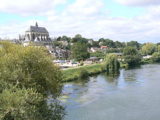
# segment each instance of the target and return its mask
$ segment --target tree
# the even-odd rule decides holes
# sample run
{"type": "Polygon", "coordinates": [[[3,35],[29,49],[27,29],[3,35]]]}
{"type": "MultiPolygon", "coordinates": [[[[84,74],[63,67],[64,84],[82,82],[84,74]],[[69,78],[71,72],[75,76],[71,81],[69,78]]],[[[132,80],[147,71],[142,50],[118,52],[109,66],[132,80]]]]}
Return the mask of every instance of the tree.
{"type": "Polygon", "coordinates": [[[145,55],[152,55],[156,50],[157,49],[155,44],[152,43],[148,43],[144,45],[143,46],[141,50],[142,54],[145,55]]]}
{"type": "Polygon", "coordinates": [[[124,56],[129,55],[137,55],[138,53],[138,51],[133,47],[125,47],[123,51],[123,54],[124,56]]]}
{"type": "Polygon", "coordinates": [[[57,66],[53,64],[52,59],[45,48],[33,47],[25,47],[18,45],[13,44],[6,42],[0,42],[1,49],[0,50],[0,102],[1,106],[0,113],[0,117],[6,120],[15,120],[13,119],[19,120],[23,119],[24,120],[32,119],[37,120],[41,119],[46,120],[52,119],[55,115],[53,109],[56,106],[51,107],[48,106],[47,99],[48,94],[51,94],[53,99],[57,99],[56,98],[61,92],[61,87],[62,75],[60,70],[57,66]]]}
{"type": "Polygon", "coordinates": [[[115,43],[116,48],[121,48],[125,47],[125,43],[124,43],[117,41],[115,43]]]}
{"type": "Polygon", "coordinates": [[[91,57],[104,58],[105,56],[105,54],[104,53],[100,51],[95,51],[97,52],[91,53],[90,54],[91,57]]]}
{"type": "Polygon", "coordinates": [[[153,62],[160,62],[160,52],[155,52],[154,54],[153,52],[152,58],[151,58],[153,62]]]}
{"type": "Polygon", "coordinates": [[[157,46],[157,51],[160,52],[160,45],[157,46]]]}
{"type": "Polygon", "coordinates": [[[89,58],[90,55],[87,49],[88,49],[87,45],[85,43],[81,42],[78,42],[74,43],[71,49],[71,51],[73,59],[77,60],[78,61],[84,60],[88,58],[89,58]]]}
{"type": "Polygon", "coordinates": [[[108,54],[105,59],[105,64],[107,72],[108,73],[118,73],[120,68],[120,62],[118,61],[118,57],[114,54],[108,54]]]}
{"type": "Polygon", "coordinates": [[[127,42],[127,46],[135,47],[137,49],[141,48],[140,47],[140,43],[139,43],[136,41],[129,41],[131,42],[127,42]]]}
{"type": "Polygon", "coordinates": [[[140,64],[141,58],[141,56],[139,55],[137,50],[133,47],[125,47],[123,51],[124,58],[124,62],[128,64],[128,67],[133,67],[140,64]]]}
{"type": "Polygon", "coordinates": [[[114,44],[113,40],[101,38],[100,40],[99,38],[99,41],[100,45],[107,46],[111,48],[115,48],[115,42],[114,44]]]}

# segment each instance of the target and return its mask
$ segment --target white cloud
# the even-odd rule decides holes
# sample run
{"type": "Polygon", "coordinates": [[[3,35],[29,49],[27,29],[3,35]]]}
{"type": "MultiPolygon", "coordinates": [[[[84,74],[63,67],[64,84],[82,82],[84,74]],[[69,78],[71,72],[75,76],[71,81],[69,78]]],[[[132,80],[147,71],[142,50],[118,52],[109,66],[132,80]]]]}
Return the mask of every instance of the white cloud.
{"type": "Polygon", "coordinates": [[[53,9],[54,6],[60,4],[64,3],[67,1],[65,0],[1,0],[0,7],[0,12],[14,13],[24,15],[35,15],[39,14],[44,13],[52,9],[53,9]]]}
{"type": "Polygon", "coordinates": [[[114,0],[124,5],[128,5],[139,6],[147,6],[156,5],[160,5],[160,0],[114,0]]]}
{"type": "MultiPolygon", "coordinates": [[[[159,42],[160,36],[159,32],[160,30],[160,16],[159,18],[160,12],[160,8],[159,6],[147,8],[146,14],[145,15],[136,17],[132,19],[126,18],[114,18],[108,17],[107,12],[108,11],[104,11],[104,7],[103,0],[76,0],[75,2],[65,7],[65,9],[61,12],[57,12],[56,9],[46,11],[45,16],[48,19],[44,21],[38,21],[39,25],[39,26],[43,26],[47,28],[50,33],[51,37],[57,37],[62,35],[73,36],[78,33],[83,35],[85,37],[97,39],[102,37],[106,38],[110,38],[110,39],[123,41],[136,40],[140,42],[144,42],[148,41],[153,42],[159,42]]],[[[24,33],[27,28],[28,27],[35,24],[35,20],[31,20],[23,23],[15,22],[6,25],[1,25],[0,30],[0,37],[18,37],[18,34],[20,34],[24,33]]]]}

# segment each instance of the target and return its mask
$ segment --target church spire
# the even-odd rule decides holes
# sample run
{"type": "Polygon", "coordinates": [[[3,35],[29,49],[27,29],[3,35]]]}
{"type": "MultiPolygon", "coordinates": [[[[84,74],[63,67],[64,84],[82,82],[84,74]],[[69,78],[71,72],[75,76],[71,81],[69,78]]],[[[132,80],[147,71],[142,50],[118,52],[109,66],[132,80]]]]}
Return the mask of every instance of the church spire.
{"type": "Polygon", "coordinates": [[[35,26],[38,27],[38,23],[36,22],[35,26]]]}

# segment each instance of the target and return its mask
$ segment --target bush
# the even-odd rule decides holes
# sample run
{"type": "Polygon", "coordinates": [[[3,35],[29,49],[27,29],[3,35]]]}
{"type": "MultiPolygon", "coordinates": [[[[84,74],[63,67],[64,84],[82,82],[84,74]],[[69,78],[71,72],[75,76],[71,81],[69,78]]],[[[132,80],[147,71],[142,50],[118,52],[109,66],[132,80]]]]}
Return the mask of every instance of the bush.
{"type": "Polygon", "coordinates": [[[151,58],[153,62],[160,62],[160,52],[155,52],[152,56],[152,58],[151,58]]]}
{"type": "Polygon", "coordinates": [[[87,70],[85,69],[81,69],[79,74],[81,75],[78,77],[82,78],[85,78],[89,76],[89,74],[87,70]]]}
{"type": "Polygon", "coordinates": [[[139,55],[137,50],[133,47],[128,47],[124,48],[123,55],[124,53],[124,62],[129,65],[126,66],[130,67],[133,67],[139,65],[141,61],[141,57],[142,59],[141,55],[139,55]]]}
{"type": "Polygon", "coordinates": [[[120,62],[118,61],[118,57],[114,54],[109,54],[106,56],[105,63],[106,69],[108,73],[118,73],[120,68],[120,62]]]}

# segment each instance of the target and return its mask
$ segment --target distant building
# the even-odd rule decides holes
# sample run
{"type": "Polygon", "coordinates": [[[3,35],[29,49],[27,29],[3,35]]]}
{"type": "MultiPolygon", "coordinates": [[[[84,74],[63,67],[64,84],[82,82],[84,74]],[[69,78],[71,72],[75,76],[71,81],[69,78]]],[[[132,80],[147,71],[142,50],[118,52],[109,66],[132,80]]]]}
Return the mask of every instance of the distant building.
{"type": "Polygon", "coordinates": [[[94,53],[95,52],[100,51],[100,48],[96,47],[91,47],[90,50],[90,52],[94,53]]]}
{"type": "Polygon", "coordinates": [[[31,44],[31,42],[36,44],[37,45],[49,45],[51,41],[50,36],[49,38],[49,33],[45,27],[39,27],[37,21],[35,25],[36,26],[30,26],[29,29],[25,31],[25,35],[21,35],[19,36],[19,40],[23,42],[21,43],[25,46],[29,45],[30,42],[31,44]]]}
{"type": "Polygon", "coordinates": [[[102,51],[103,50],[106,49],[104,50],[108,49],[108,46],[102,46],[100,47],[102,51]]]}

